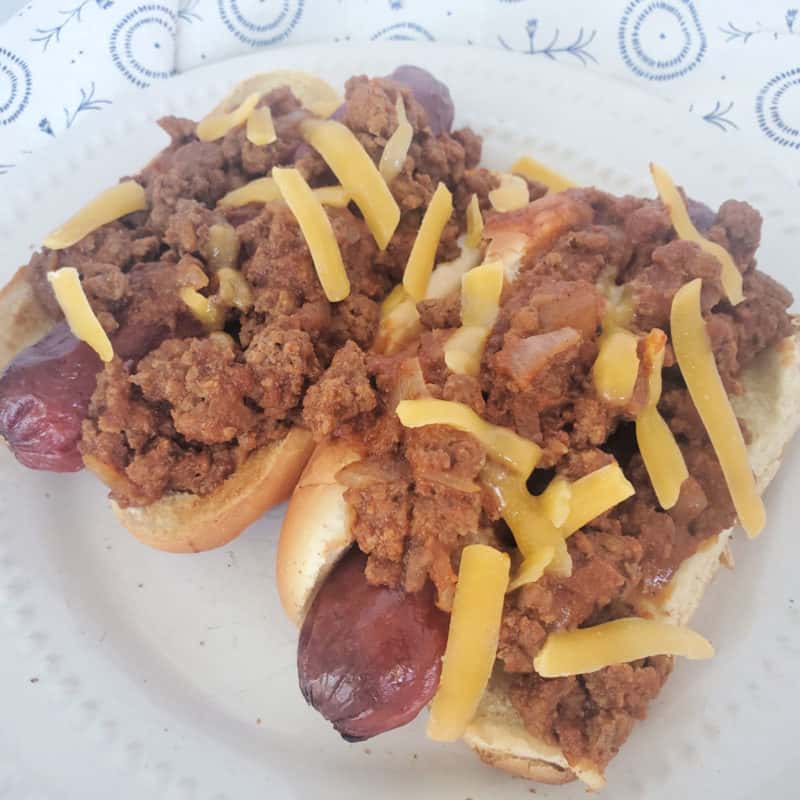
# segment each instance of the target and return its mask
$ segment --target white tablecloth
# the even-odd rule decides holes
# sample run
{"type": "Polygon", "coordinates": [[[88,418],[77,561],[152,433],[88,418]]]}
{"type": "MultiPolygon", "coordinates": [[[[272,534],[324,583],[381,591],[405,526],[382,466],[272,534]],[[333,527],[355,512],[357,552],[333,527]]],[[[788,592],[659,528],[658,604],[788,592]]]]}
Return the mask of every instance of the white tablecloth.
{"type": "Polygon", "coordinates": [[[775,0],[583,0],[228,0],[31,0],[0,28],[0,176],[21,167],[31,152],[47,145],[69,128],[90,125],[111,108],[121,91],[155,84],[183,71],[259,48],[328,41],[376,41],[397,39],[468,44],[476,47],[496,47],[519,51],[534,61],[551,59],[612,75],[670,99],[682,110],[695,114],[722,137],[739,137],[743,147],[762,157],[780,158],[790,176],[800,179],[800,22],[797,9],[775,0]]]}

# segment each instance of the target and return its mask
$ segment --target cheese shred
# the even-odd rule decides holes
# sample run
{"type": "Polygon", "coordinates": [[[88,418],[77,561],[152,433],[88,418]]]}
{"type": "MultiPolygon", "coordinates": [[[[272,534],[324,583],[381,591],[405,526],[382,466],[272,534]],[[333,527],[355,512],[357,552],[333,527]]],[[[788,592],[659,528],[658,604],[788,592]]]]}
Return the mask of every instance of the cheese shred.
{"type": "Polygon", "coordinates": [[[684,285],[673,298],[671,313],[671,326],[672,342],[680,369],[692,400],[705,427],[718,459],[740,522],[750,538],[760,533],[766,521],[763,503],[759,495],[749,463],[742,433],[719,374],[701,310],[701,298],[702,280],[698,278],[684,285]]]}
{"type": "Polygon", "coordinates": [[[508,586],[510,563],[508,555],[492,547],[479,544],[465,546],[462,552],[440,682],[432,703],[427,735],[436,741],[454,741],[460,738],[473,717],[490,678],[496,656],[505,594],[508,586]]]}
{"type": "Polygon", "coordinates": [[[733,306],[744,300],[742,276],[728,251],[720,245],[705,238],[699,233],[691,220],[683,198],[668,173],[661,167],[651,163],[650,170],[660,198],[669,211],[671,222],[679,238],[696,243],[704,251],[715,257],[719,261],[721,268],[721,281],[727,297],[733,306]]]}
{"type": "Polygon", "coordinates": [[[90,305],[83,289],[77,269],[70,267],[64,267],[46,274],[59,305],[63,312],[70,329],[76,337],[90,346],[105,363],[110,362],[114,355],[111,343],[90,305]]]}
{"type": "Polygon", "coordinates": [[[333,227],[321,203],[298,170],[291,168],[276,168],[271,173],[283,197],[296,219],[311,253],[314,265],[325,295],[330,302],[337,302],[344,300],[350,294],[350,284],[333,227]]]}
{"type": "Polygon", "coordinates": [[[656,621],[638,618],[624,618],[586,628],[551,633],[534,659],[534,668],[539,675],[545,678],[555,678],[590,673],[612,665],[631,662],[658,655],[679,655],[694,660],[712,658],[714,650],[710,643],[699,634],[687,628],[656,621]]]}

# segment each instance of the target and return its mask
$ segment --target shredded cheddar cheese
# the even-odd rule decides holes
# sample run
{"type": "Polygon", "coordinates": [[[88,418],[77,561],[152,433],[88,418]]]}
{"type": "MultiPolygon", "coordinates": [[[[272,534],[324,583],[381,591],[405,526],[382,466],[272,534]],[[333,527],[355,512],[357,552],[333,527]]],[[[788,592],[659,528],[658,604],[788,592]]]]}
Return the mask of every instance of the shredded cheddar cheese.
{"type": "Polygon", "coordinates": [[[58,303],[73,334],[92,348],[104,362],[110,362],[114,355],[112,346],[106,333],[93,311],[83,290],[77,269],[70,267],[64,267],[46,274],[58,303]]]}
{"type": "Polygon", "coordinates": [[[565,537],[577,531],[589,522],[612,508],[635,493],[633,485],[628,481],[618,463],[615,461],[571,483],[571,497],[569,513],[560,529],[565,537]]]}
{"type": "Polygon", "coordinates": [[[248,141],[257,146],[264,146],[276,141],[277,137],[270,109],[267,105],[266,107],[258,108],[253,110],[247,119],[246,128],[246,137],[248,141]]]}
{"type": "Polygon", "coordinates": [[[697,230],[690,218],[684,201],[669,174],[661,167],[651,163],[650,170],[660,198],[669,211],[671,222],[679,238],[696,243],[703,250],[716,258],[721,266],[721,281],[727,297],[733,306],[744,300],[742,276],[728,251],[720,245],[705,238],[697,230]]]}
{"type": "Polygon", "coordinates": [[[552,479],[540,497],[541,508],[555,527],[561,527],[566,521],[569,515],[572,498],[572,486],[564,477],[559,475],[552,479]]]}
{"type": "Polygon", "coordinates": [[[410,253],[403,277],[403,285],[407,293],[413,300],[418,301],[425,297],[434,264],[436,253],[443,230],[451,216],[453,207],[451,194],[443,182],[439,182],[425,213],[410,253]]]}
{"type": "Polygon", "coordinates": [[[407,118],[402,96],[398,94],[396,105],[398,124],[396,129],[386,143],[379,164],[379,170],[387,184],[391,183],[402,169],[413,137],[413,129],[407,118]]]}
{"type": "Polygon", "coordinates": [[[682,287],[674,296],[671,311],[671,327],[672,341],[678,363],[692,400],[705,427],[720,464],[740,522],[749,536],[754,538],[765,525],[765,512],[749,463],[742,433],[719,374],[701,310],[702,279],[695,279],[682,287]]]}
{"type": "Polygon", "coordinates": [[[381,174],[353,133],[344,125],[333,120],[305,120],[300,127],[306,141],[320,153],[347,193],[359,208],[379,248],[385,250],[399,222],[400,210],[381,174]]]}
{"type": "Polygon", "coordinates": [[[504,271],[501,262],[491,262],[475,268],[465,273],[462,278],[461,309],[462,326],[449,338],[444,347],[444,356],[445,362],[451,371],[461,374],[477,375],[486,341],[499,312],[499,302],[503,287],[504,271]]]}
{"type": "Polygon", "coordinates": [[[467,207],[466,214],[467,229],[465,242],[468,247],[476,248],[480,246],[484,224],[477,195],[473,194],[467,207]]]}
{"type": "Polygon", "coordinates": [[[577,185],[565,177],[530,156],[522,156],[512,165],[511,172],[520,175],[529,180],[544,184],[550,191],[559,192],[577,185]]]}
{"type": "Polygon", "coordinates": [[[203,324],[207,331],[221,331],[225,321],[225,309],[215,302],[213,298],[205,296],[192,287],[186,286],[179,289],[179,296],[195,317],[203,324]]]}
{"type": "Polygon", "coordinates": [[[275,168],[271,173],[283,197],[296,219],[305,239],[313,260],[316,271],[327,299],[333,303],[343,300],[350,294],[350,284],[335,234],[330,221],[320,202],[297,169],[291,168],[275,168]]]}
{"type": "Polygon", "coordinates": [[[505,594],[508,586],[510,560],[507,554],[486,545],[475,544],[466,546],[462,552],[440,682],[431,706],[431,713],[427,729],[428,737],[438,741],[454,741],[460,738],[473,717],[490,678],[496,656],[505,594]]]}
{"type": "Polygon", "coordinates": [[[546,678],[553,678],[590,673],[615,664],[626,663],[657,655],[678,655],[693,659],[707,659],[713,657],[714,651],[710,643],[699,634],[687,628],[656,621],[637,618],[624,618],[586,628],[551,633],[534,659],[534,668],[539,675],[546,678]]]}
{"type": "Polygon", "coordinates": [[[49,234],[43,241],[44,246],[54,250],[59,250],[72,246],[89,234],[102,226],[134,212],[146,209],[147,203],[144,189],[134,181],[128,179],[104,191],[87,204],[68,220],[49,234]]]}
{"type": "Polygon", "coordinates": [[[529,190],[526,182],[521,176],[504,173],[501,176],[501,183],[499,187],[489,192],[488,198],[493,208],[499,212],[514,211],[527,205],[530,201],[529,190]]]}
{"type": "MultiPolygon", "coordinates": [[[[249,182],[243,186],[229,192],[219,200],[218,205],[222,207],[238,207],[252,203],[265,204],[280,199],[281,194],[273,177],[262,177],[249,182]]],[[[350,201],[349,196],[341,186],[332,186],[328,187],[321,187],[313,190],[318,200],[324,205],[335,207],[345,207],[350,201]]]]}
{"type": "Polygon", "coordinates": [[[507,464],[526,478],[532,472],[540,457],[542,450],[533,442],[524,438],[507,428],[493,425],[480,418],[469,406],[456,402],[432,399],[422,400],[402,400],[395,411],[404,427],[415,428],[438,424],[448,426],[473,435],[487,450],[491,456],[501,462],[507,464]]]}
{"type": "Polygon", "coordinates": [[[244,99],[238,107],[227,113],[213,113],[208,115],[196,125],[196,134],[199,140],[205,142],[215,141],[222,138],[237,126],[245,124],[257,105],[262,95],[258,92],[253,92],[244,99]]]}
{"type": "MultiPolygon", "coordinates": [[[[415,301],[409,297],[401,283],[385,299],[381,309],[381,317],[374,345],[375,351],[389,354],[395,353],[420,333],[421,327],[415,301]]],[[[450,262],[444,262],[435,268],[428,283],[425,299],[438,299],[446,296],[457,289],[464,273],[475,266],[479,260],[479,252],[475,249],[464,246],[459,257],[450,262]]]]}
{"type": "Polygon", "coordinates": [[[641,455],[660,505],[666,509],[672,508],[678,500],[682,484],[688,476],[688,470],[679,447],[670,429],[656,408],[662,392],[662,372],[666,340],[666,334],[655,328],[645,339],[643,360],[650,368],[647,403],[645,407],[637,416],[635,424],[637,441],[641,455]]]}
{"type": "Polygon", "coordinates": [[[346,207],[350,201],[350,197],[343,187],[339,186],[326,186],[317,188],[313,190],[315,195],[322,204],[333,207],[342,208],[346,207]]]}
{"type": "Polygon", "coordinates": [[[544,573],[545,569],[553,560],[555,553],[555,547],[548,545],[540,548],[531,556],[525,559],[520,566],[517,574],[508,586],[508,592],[511,592],[525,585],[538,581],[544,573]]]}
{"type": "Polygon", "coordinates": [[[511,530],[518,548],[526,561],[535,562],[540,556],[541,551],[547,548],[552,549],[553,554],[545,569],[549,572],[567,578],[572,572],[572,562],[566,546],[565,538],[561,532],[550,520],[541,508],[538,498],[532,496],[527,490],[524,478],[496,464],[490,462],[484,468],[481,479],[495,494],[499,501],[502,516],[511,530]]]}
{"type": "Polygon", "coordinates": [[[638,338],[631,332],[619,327],[614,326],[606,328],[600,338],[598,355],[592,369],[592,374],[595,388],[599,396],[612,405],[624,406],[631,399],[636,382],[639,366],[639,359],[637,354],[638,338]]]}

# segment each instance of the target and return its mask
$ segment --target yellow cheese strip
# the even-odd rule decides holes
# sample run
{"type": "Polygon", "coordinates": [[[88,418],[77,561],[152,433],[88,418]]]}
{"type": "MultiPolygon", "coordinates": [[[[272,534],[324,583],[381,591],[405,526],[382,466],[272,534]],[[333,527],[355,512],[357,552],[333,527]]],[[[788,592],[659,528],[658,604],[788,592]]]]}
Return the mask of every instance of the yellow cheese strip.
{"type": "Polygon", "coordinates": [[[350,294],[350,284],[335,234],[330,221],[320,202],[298,170],[291,168],[276,168],[272,169],[272,175],[283,197],[296,219],[305,239],[313,260],[316,271],[327,299],[333,303],[343,300],[350,294]]]}
{"type": "Polygon", "coordinates": [[[719,261],[721,268],[721,282],[728,299],[734,306],[744,300],[742,276],[728,251],[720,245],[705,238],[699,233],[689,217],[688,211],[682,197],[669,174],[661,167],[651,163],[650,170],[660,198],[669,211],[671,221],[678,238],[696,243],[704,251],[715,257],[719,261]]]}
{"type": "Polygon", "coordinates": [[[540,497],[541,508],[555,527],[562,527],[568,518],[572,499],[572,485],[562,476],[555,476],[540,497]]]}
{"type": "Polygon", "coordinates": [[[496,495],[499,501],[502,516],[511,530],[518,548],[526,560],[535,558],[538,553],[545,548],[552,548],[553,556],[546,570],[562,577],[568,577],[572,571],[572,561],[567,549],[565,539],[560,530],[556,528],[541,509],[538,498],[531,496],[527,490],[525,479],[490,461],[485,465],[480,478],[496,495]]]}
{"type": "Polygon", "coordinates": [[[410,297],[417,302],[425,297],[435,260],[436,253],[442,233],[452,213],[453,207],[451,194],[445,185],[440,181],[425,213],[410,253],[403,277],[403,286],[410,297]]]}
{"type": "Polygon", "coordinates": [[[225,320],[225,310],[211,299],[199,293],[196,289],[186,286],[179,289],[179,296],[192,313],[204,326],[209,331],[217,331],[222,330],[225,320]]]}
{"type": "Polygon", "coordinates": [[[317,188],[313,190],[316,197],[323,205],[340,208],[346,207],[349,203],[351,198],[342,186],[327,186],[317,188]]]}
{"type": "Polygon", "coordinates": [[[110,362],[114,355],[112,346],[108,337],[94,313],[83,290],[77,269],[71,267],[64,267],[46,274],[58,303],[73,334],[92,348],[104,362],[110,362]]]}
{"type": "Polygon", "coordinates": [[[615,327],[604,332],[600,339],[600,349],[592,370],[594,385],[598,395],[610,404],[622,406],[629,401],[633,393],[639,369],[639,359],[637,353],[638,339],[634,334],[624,329],[615,327]]]}
{"type": "Polygon", "coordinates": [[[237,207],[253,203],[265,204],[281,198],[280,191],[272,177],[264,177],[249,182],[243,186],[229,192],[219,200],[218,205],[224,207],[237,207]]]}
{"type": "Polygon", "coordinates": [[[648,397],[646,406],[637,416],[635,426],[637,441],[642,458],[660,505],[667,510],[676,504],[680,494],[681,486],[689,473],[679,447],[670,429],[657,410],[657,406],[662,390],[662,372],[667,335],[655,328],[645,339],[643,359],[650,369],[648,388],[648,397]]]}
{"type": "Polygon", "coordinates": [[[68,220],[49,234],[43,241],[44,246],[54,250],[64,249],[78,242],[88,234],[106,224],[134,212],[146,209],[147,205],[144,189],[135,181],[129,180],[120,183],[102,192],[68,220]]]}
{"type": "Polygon", "coordinates": [[[405,427],[414,428],[437,424],[445,425],[473,435],[481,442],[491,456],[502,463],[506,463],[526,479],[537,464],[541,454],[540,448],[533,442],[518,435],[509,429],[493,425],[480,418],[469,406],[456,402],[432,399],[427,400],[405,400],[399,403],[396,412],[401,422],[405,427]]]}
{"type": "MultiPolygon", "coordinates": [[[[378,332],[373,346],[377,352],[392,354],[399,350],[420,333],[421,327],[415,301],[408,296],[400,284],[385,300],[385,313],[383,308],[378,332]]],[[[478,250],[464,246],[459,256],[452,261],[440,264],[434,269],[429,281],[425,299],[441,299],[457,289],[464,273],[478,263],[480,255],[478,250]]]]}
{"type": "MultiPolygon", "coordinates": [[[[251,181],[243,186],[229,192],[217,204],[222,207],[238,207],[252,203],[265,204],[281,198],[280,190],[272,177],[265,177],[251,181]]],[[[349,196],[342,186],[332,186],[328,187],[321,187],[313,190],[318,200],[324,205],[335,207],[345,207],[350,201],[349,196]]]]}
{"type": "Polygon", "coordinates": [[[440,682],[431,706],[431,713],[427,728],[428,737],[438,741],[454,741],[460,738],[474,716],[491,674],[496,657],[504,599],[508,584],[510,560],[507,554],[486,545],[474,544],[464,548],[461,558],[440,682]]]}
{"type": "Polygon", "coordinates": [[[401,172],[413,137],[413,129],[407,118],[402,96],[398,95],[396,106],[398,121],[397,127],[386,143],[379,164],[379,171],[388,185],[401,172]]]}
{"type": "Polygon", "coordinates": [[[408,299],[408,297],[402,284],[397,284],[383,300],[381,306],[381,319],[388,317],[395,308],[408,299]]]}
{"type": "Polygon", "coordinates": [[[609,510],[635,493],[635,489],[624,475],[618,463],[615,461],[579,479],[571,484],[571,500],[569,513],[561,529],[564,536],[569,536],[597,517],[609,510]]]}
{"type": "Polygon", "coordinates": [[[444,359],[447,366],[453,373],[475,376],[479,375],[482,356],[486,341],[490,332],[489,328],[478,326],[462,326],[453,333],[444,345],[444,359]]]}
{"type": "Polygon", "coordinates": [[[496,261],[481,265],[465,273],[462,278],[461,309],[462,326],[449,338],[444,347],[444,359],[449,369],[455,373],[477,376],[485,344],[499,311],[499,304],[503,286],[504,272],[502,264],[496,261]]]}
{"type": "Polygon", "coordinates": [[[222,138],[234,128],[245,123],[258,104],[261,94],[257,92],[253,92],[244,99],[238,107],[228,113],[212,113],[199,122],[196,127],[196,134],[199,140],[205,142],[215,141],[222,138]]]}
{"type": "Polygon", "coordinates": [[[703,422],[717,456],[741,524],[750,537],[756,536],[765,525],[765,510],[757,490],[748,460],[743,436],[717,369],[709,338],[701,311],[701,279],[696,279],[682,286],[673,299],[671,313],[671,327],[672,341],[679,366],[693,402],[703,422]]]}
{"type": "Polygon", "coordinates": [[[499,312],[500,297],[503,289],[504,273],[502,262],[494,261],[479,266],[465,273],[461,282],[461,317],[462,325],[470,327],[475,326],[492,328],[499,312]]]}
{"type": "Polygon", "coordinates": [[[333,120],[307,120],[302,123],[301,130],[306,141],[319,152],[362,213],[367,224],[380,249],[386,248],[399,222],[400,210],[387,185],[374,163],[351,131],[345,126],[333,120]]]}
{"type": "Polygon", "coordinates": [[[528,185],[524,179],[517,175],[512,175],[505,173],[501,175],[501,183],[499,187],[489,192],[488,198],[493,208],[499,212],[514,211],[527,205],[530,201],[528,185]]]}
{"type": "Polygon", "coordinates": [[[522,586],[538,581],[544,573],[545,568],[551,564],[555,553],[554,546],[546,546],[537,550],[532,556],[525,558],[513,580],[509,583],[508,592],[514,591],[522,586]]]}
{"type": "Polygon", "coordinates": [[[529,180],[537,182],[545,185],[553,192],[558,192],[577,185],[566,178],[537,160],[529,156],[522,156],[512,165],[511,172],[522,176],[529,180]]]}
{"type": "Polygon", "coordinates": [[[706,639],[690,629],[661,622],[637,618],[625,618],[581,629],[551,633],[542,648],[534,659],[534,668],[539,675],[546,678],[553,678],[590,673],[611,665],[630,662],[657,655],[679,655],[694,660],[711,658],[714,654],[714,649],[706,639]]]}
{"type": "Polygon", "coordinates": [[[246,137],[248,141],[255,145],[262,146],[273,143],[277,138],[271,113],[269,106],[253,109],[247,120],[246,127],[246,137]]]}
{"type": "Polygon", "coordinates": [[[484,224],[477,195],[473,194],[466,209],[466,219],[467,227],[465,243],[468,247],[476,248],[480,246],[484,224]]]}

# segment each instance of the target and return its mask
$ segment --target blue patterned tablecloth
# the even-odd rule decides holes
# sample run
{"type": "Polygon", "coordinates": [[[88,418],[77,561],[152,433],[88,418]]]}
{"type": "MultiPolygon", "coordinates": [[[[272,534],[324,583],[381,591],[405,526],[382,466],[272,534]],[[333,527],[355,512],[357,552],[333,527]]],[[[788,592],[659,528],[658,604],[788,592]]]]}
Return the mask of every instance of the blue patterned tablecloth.
{"type": "Polygon", "coordinates": [[[800,21],[797,8],[775,0],[583,0],[224,0],[30,0],[0,28],[0,176],[20,167],[30,153],[77,125],[92,125],[126,88],[149,86],[197,66],[261,48],[312,42],[404,40],[456,43],[518,51],[533,59],[567,62],[624,79],[667,98],[704,121],[722,137],[739,137],[744,148],[761,157],[780,158],[789,176],[800,179],[800,21]]]}

